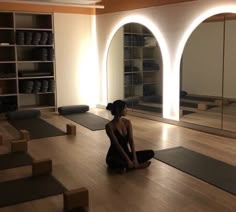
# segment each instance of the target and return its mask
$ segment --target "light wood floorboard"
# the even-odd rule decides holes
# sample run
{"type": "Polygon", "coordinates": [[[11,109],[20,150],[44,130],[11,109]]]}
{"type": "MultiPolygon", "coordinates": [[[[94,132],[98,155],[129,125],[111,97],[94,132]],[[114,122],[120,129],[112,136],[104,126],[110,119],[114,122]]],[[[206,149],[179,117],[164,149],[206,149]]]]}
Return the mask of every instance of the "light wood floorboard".
{"type": "MultiPolygon", "coordinates": [[[[118,174],[111,174],[107,172],[105,161],[106,152],[109,146],[109,141],[104,130],[96,131],[91,131],[77,124],[77,136],[68,135],[35,140],[29,141],[29,152],[35,159],[51,158],[53,161],[53,175],[69,189],[84,187],[88,188],[89,192],[90,206],[90,212],[174,212],[222,212],[236,212],[236,196],[215,187],[184,173],[157,160],[152,160],[152,164],[148,169],[129,172],[122,175],[118,174]]],[[[126,116],[132,121],[134,130],[134,136],[137,150],[146,149],[150,148],[156,150],[169,148],[179,146],[183,146],[195,151],[223,161],[236,166],[236,139],[226,138],[172,125],[131,116],[126,116]]],[[[0,212],[42,212],[46,211],[51,212],[63,211],[63,202],[62,195],[55,196],[28,202],[3,208],[0,208],[0,212]]],[[[13,139],[17,139],[20,135],[4,120],[0,120],[0,131],[4,136],[4,146],[0,146],[0,154],[5,154],[8,150],[7,144],[13,139]]],[[[0,182],[30,175],[31,171],[29,166],[13,169],[0,171],[0,182]]],[[[67,123],[75,123],[59,115],[45,113],[41,116],[49,122],[61,129],[65,131],[67,123]]],[[[105,118],[111,119],[109,112],[101,109],[93,109],[90,111],[105,118]]]]}

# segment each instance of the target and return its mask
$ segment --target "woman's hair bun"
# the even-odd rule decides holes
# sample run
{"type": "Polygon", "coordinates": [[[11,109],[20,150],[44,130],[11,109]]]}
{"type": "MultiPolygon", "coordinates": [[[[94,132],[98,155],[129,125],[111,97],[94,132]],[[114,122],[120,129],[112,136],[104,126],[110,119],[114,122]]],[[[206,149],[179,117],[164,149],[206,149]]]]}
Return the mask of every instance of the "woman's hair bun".
{"type": "Polygon", "coordinates": [[[113,106],[113,104],[112,103],[108,103],[106,107],[106,111],[107,110],[111,111],[113,106]]]}

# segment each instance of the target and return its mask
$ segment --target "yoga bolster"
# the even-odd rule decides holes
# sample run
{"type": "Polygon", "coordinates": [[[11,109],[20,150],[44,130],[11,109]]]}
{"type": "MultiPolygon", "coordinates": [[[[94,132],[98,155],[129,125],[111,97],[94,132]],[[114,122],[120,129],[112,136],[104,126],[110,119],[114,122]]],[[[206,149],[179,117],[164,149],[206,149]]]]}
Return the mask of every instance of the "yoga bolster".
{"type": "Polygon", "coordinates": [[[40,115],[41,114],[39,110],[22,110],[18,111],[8,112],[6,115],[8,119],[13,120],[29,119],[34,118],[38,118],[40,115]]]}
{"type": "Polygon", "coordinates": [[[87,105],[76,105],[72,106],[62,106],[58,108],[58,110],[59,114],[63,115],[67,115],[75,113],[83,113],[89,110],[89,106],[87,105]]]}
{"type": "Polygon", "coordinates": [[[155,96],[157,95],[153,96],[155,95],[151,96],[144,96],[141,98],[143,102],[148,102],[161,103],[162,101],[162,97],[160,96],[155,96]]]}
{"type": "Polygon", "coordinates": [[[137,105],[139,102],[139,98],[126,98],[128,99],[124,99],[124,100],[129,108],[130,107],[133,105],[137,105]]]}

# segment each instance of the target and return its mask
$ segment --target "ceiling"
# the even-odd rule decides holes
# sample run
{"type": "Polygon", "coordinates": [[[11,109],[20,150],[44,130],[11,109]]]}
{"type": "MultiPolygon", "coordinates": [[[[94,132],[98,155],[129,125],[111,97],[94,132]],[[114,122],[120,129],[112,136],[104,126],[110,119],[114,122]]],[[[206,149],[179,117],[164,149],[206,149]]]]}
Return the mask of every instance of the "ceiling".
{"type": "Polygon", "coordinates": [[[68,5],[74,5],[72,6],[77,5],[79,6],[84,5],[93,5],[102,1],[103,0],[9,0],[3,1],[5,0],[0,0],[0,2],[4,2],[11,3],[11,2],[16,3],[31,3],[36,4],[34,3],[41,4],[58,4],[67,6],[68,5]]]}
{"type": "Polygon", "coordinates": [[[29,2],[40,2],[51,3],[55,3],[70,4],[94,4],[102,1],[100,0],[40,0],[42,1],[36,0],[26,0],[29,2]]]}

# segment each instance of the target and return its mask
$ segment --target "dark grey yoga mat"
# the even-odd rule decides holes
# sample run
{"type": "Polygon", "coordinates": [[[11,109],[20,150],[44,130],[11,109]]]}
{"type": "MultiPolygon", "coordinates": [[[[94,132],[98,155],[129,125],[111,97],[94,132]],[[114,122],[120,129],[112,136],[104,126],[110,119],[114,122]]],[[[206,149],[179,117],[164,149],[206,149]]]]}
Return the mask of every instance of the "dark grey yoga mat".
{"type": "Polygon", "coordinates": [[[190,96],[188,95],[180,98],[183,99],[193,100],[202,101],[213,102],[217,99],[212,97],[197,96],[190,96]]]}
{"type": "MultiPolygon", "coordinates": [[[[187,102],[181,101],[180,104],[180,106],[194,108],[198,108],[198,104],[197,103],[187,102]]],[[[207,108],[210,109],[216,107],[215,105],[207,105],[207,108]]]]}
{"type": "Polygon", "coordinates": [[[0,170],[8,169],[13,168],[19,167],[20,166],[24,166],[31,165],[33,161],[32,157],[27,153],[23,152],[18,152],[20,153],[11,153],[0,155],[0,170]]]}
{"type": "Polygon", "coordinates": [[[236,167],[223,162],[201,154],[190,150],[183,147],[178,147],[174,148],[161,150],[155,152],[155,159],[159,160],[184,172],[188,174],[206,182],[226,191],[236,195],[236,167]]]}
{"type": "Polygon", "coordinates": [[[13,120],[9,120],[10,124],[12,124],[16,129],[21,130],[21,129],[28,130],[30,134],[30,138],[33,139],[38,139],[47,137],[51,137],[65,135],[65,132],[64,132],[40,118],[32,118],[30,119],[13,120]]]}
{"type": "Polygon", "coordinates": [[[64,116],[67,118],[89,129],[93,131],[97,130],[101,130],[105,129],[105,125],[110,121],[94,114],[87,112],[84,113],[77,113],[66,115],[64,116]]]}
{"type": "Polygon", "coordinates": [[[28,177],[20,179],[10,181],[2,182],[0,184],[0,207],[3,207],[21,203],[38,199],[54,195],[62,194],[65,190],[64,186],[59,182],[51,175],[46,175],[44,176],[32,177],[28,177]]]}

